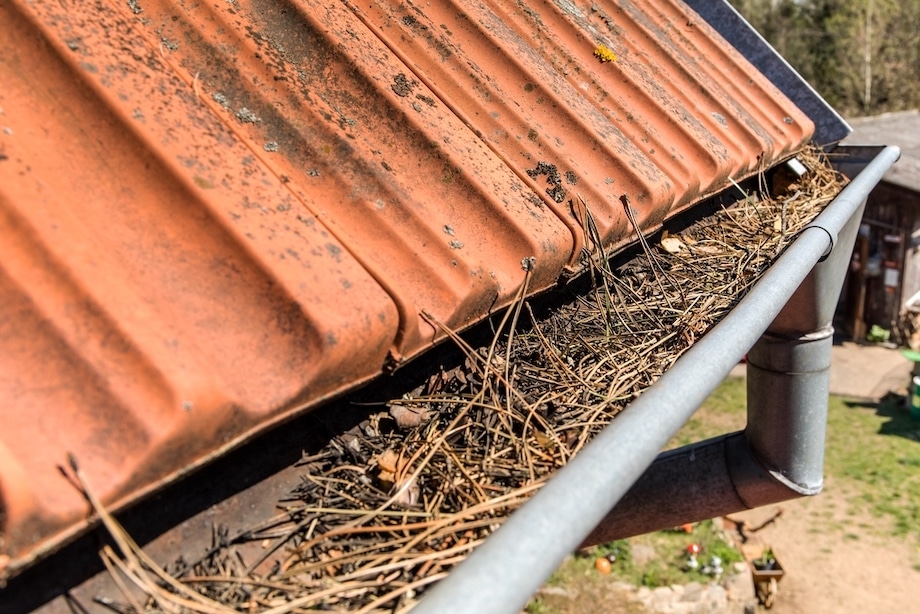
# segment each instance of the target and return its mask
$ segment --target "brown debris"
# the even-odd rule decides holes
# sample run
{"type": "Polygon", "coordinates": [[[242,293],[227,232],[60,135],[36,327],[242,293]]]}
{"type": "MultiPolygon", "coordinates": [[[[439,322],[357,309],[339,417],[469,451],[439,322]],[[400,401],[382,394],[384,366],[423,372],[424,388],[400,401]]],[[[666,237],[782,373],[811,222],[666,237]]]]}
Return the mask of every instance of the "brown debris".
{"type": "MultiPolygon", "coordinates": [[[[767,194],[764,184],[729,207],[677,233],[642,242],[643,252],[614,271],[592,220],[589,203],[572,203],[585,230],[584,264],[593,288],[541,317],[524,300],[530,273],[526,270],[517,302],[505,315],[489,347],[471,348],[460,336],[442,326],[467,356],[464,365],[434,374],[420,389],[387,403],[388,415],[400,426],[397,434],[368,426],[331,441],[326,450],[303,460],[304,482],[281,503],[277,517],[218,541],[208,556],[175,572],[175,582],[203,597],[199,600],[160,588],[148,591],[147,610],[206,612],[216,602],[241,612],[279,612],[307,608],[404,611],[426,586],[438,580],[490,534],[631,401],[651,384],[735,305],[802,228],[840,191],[844,181],[815,150],[798,156],[811,171],[781,194],[767,194]],[[272,540],[259,560],[243,563],[234,549],[235,542],[272,540]],[[268,574],[255,573],[273,555],[277,559],[268,574]]],[[[145,580],[146,586],[163,586],[159,575],[145,580]]],[[[109,551],[107,561],[116,573],[117,558],[109,551]]],[[[628,198],[623,200],[633,222],[628,198]]]]}

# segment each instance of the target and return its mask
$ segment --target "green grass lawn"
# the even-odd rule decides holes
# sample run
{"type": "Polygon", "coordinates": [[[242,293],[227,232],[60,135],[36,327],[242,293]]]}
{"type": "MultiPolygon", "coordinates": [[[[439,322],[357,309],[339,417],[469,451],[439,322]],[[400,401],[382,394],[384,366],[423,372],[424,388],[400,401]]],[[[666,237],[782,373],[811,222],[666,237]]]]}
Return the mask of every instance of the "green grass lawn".
{"type": "Polygon", "coordinates": [[[855,508],[868,510],[875,516],[892,519],[894,534],[920,539],[920,422],[911,419],[901,399],[891,398],[876,404],[863,404],[831,396],[830,401],[825,473],[846,484],[850,502],[855,508]]]}
{"type": "MultiPolygon", "coordinates": [[[[879,526],[895,535],[920,542],[920,422],[911,419],[902,399],[895,397],[887,398],[878,403],[864,403],[833,396],[829,400],[825,466],[825,473],[846,496],[853,511],[866,512],[880,519],[879,526]]],[[[742,558],[731,550],[711,522],[698,524],[692,537],[675,531],[664,531],[607,544],[569,558],[548,583],[565,586],[581,582],[620,580],[650,587],[701,580],[699,572],[685,569],[686,556],[684,549],[691,540],[704,545],[704,552],[717,553],[728,563],[742,558]],[[596,559],[612,553],[618,558],[609,577],[591,573],[596,559]],[[654,549],[657,555],[651,562],[637,562],[631,554],[638,549],[654,549]]],[[[667,446],[672,448],[743,428],[746,420],[746,386],[744,378],[730,378],[719,387],[667,446]]],[[[552,604],[538,598],[527,608],[531,613],[555,612],[552,604]]]]}

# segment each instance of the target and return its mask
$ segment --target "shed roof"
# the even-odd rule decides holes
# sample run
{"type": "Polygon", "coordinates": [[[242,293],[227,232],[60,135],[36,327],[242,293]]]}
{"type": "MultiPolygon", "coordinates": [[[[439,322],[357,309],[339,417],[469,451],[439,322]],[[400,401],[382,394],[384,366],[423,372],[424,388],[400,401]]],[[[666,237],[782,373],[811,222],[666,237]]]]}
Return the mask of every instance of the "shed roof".
{"type": "Polygon", "coordinates": [[[915,191],[920,192],[920,110],[911,110],[849,120],[854,132],[843,142],[852,145],[878,145],[883,144],[897,146],[901,151],[901,156],[897,163],[885,174],[884,181],[915,191]]]}
{"type": "Polygon", "coordinates": [[[0,402],[0,553],[17,569],[85,527],[86,504],[57,469],[74,452],[107,505],[121,506],[292,415],[400,365],[444,336],[434,321],[460,330],[510,302],[530,269],[528,291],[543,291],[577,268],[587,239],[585,203],[607,249],[623,247],[636,236],[623,206],[632,206],[644,233],[657,229],[666,218],[797,151],[813,135],[814,122],[680,0],[631,3],[548,2],[530,7],[500,0],[481,3],[300,3],[266,0],[189,3],[179,0],[68,3],[13,1],[0,4],[0,129],[0,402]]]}

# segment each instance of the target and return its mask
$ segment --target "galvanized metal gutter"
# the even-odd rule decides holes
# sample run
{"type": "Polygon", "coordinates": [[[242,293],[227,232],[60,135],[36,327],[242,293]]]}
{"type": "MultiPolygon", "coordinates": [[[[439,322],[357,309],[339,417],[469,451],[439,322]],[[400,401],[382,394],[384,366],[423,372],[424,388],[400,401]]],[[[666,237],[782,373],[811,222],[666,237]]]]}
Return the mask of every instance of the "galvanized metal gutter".
{"type": "Polygon", "coordinates": [[[833,331],[831,323],[862,215],[862,203],[833,238],[834,249],[814,267],[747,355],[747,429],[661,454],[626,495],[585,540],[585,544],[595,544],[820,492],[823,485],[823,462],[833,331]]]}
{"type": "MultiPolygon", "coordinates": [[[[753,345],[755,358],[798,354],[795,350],[773,353],[764,347],[801,325],[820,329],[818,345],[830,343],[825,329],[834,310],[826,311],[830,301],[823,300],[801,320],[802,310],[784,309],[792,298],[807,304],[807,290],[796,292],[820,260],[845,260],[852,246],[854,224],[850,223],[864,205],[865,198],[899,156],[897,147],[884,148],[800,235],[736,308],[685,355],[529,501],[447,578],[431,590],[414,611],[418,613],[472,612],[481,613],[517,612],[570,552],[579,546],[655,460],[655,456],[753,345]],[[754,345],[768,329],[771,335],[754,345]]],[[[780,480],[790,498],[820,491],[820,466],[823,461],[823,416],[811,417],[804,442],[798,440],[800,422],[768,417],[779,400],[772,396],[767,403],[754,403],[747,432],[750,452],[738,445],[738,435],[702,446],[706,456],[717,456],[719,446],[760,456],[765,470],[747,474],[747,491],[754,498],[741,504],[756,504],[771,497],[760,490],[763,483],[780,480]]],[[[800,405],[815,401],[818,393],[826,395],[826,388],[811,382],[802,387],[785,386],[790,398],[803,391],[800,405]]],[[[829,286],[839,271],[817,275],[814,285],[826,297],[840,291],[829,286]]],[[[771,375],[757,375],[757,368],[767,372],[784,369],[767,359],[750,374],[762,382],[771,375]]],[[[819,350],[817,360],[791,361],[787,368],[809,363],[826,378],[819,350]]],[[[731,476],[717,474],[707,479],[720,481],[719,490],[728,493],[731,476]]],[[[671,463],[687,450],[661,458],[661,464],[671,463]]],[[[738,505],[734,493],[721,503],[730,507],[738,505]]],[[[720,514],[718,505],[706,510],[709,516],[720,514]]],[[[658,501],[669,492],[658,492],[658,501]]]]}

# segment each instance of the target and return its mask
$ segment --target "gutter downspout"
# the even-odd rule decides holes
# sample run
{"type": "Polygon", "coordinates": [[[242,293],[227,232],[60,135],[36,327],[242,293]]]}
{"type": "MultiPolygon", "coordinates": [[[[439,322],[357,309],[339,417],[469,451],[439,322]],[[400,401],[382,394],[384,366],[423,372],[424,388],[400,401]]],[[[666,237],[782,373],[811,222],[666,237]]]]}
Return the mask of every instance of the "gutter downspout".
{"type": "Polygon", "coordinates": [[[813,225],[826,230],[834,248],[817,263],[747,355],[747,429],[663,453],[581,544],[588,546],[818,493],[823,487],[823,467],[833,332],[832,321],[864,208],[863,199],[833,238],[826,219],[818,218],[813,225]]]}
{"type": "Polygon", "coordinates": [[[835,240],[835,248],[828,258],[818,263],[750,351],[747,358],[747,429],[693,444],[661,454],[623,498],[581,544],[587,546],[800,497],[819,493],[823,484],[823,460],[833,335],[832,318],[863,208],[861,203],[835,240]]]}
{"type": "MultiPolygon", "coordinates": [[[[845,239],[859,221],[847,224],[863,206],[867,195],[901,154],[896,147],[885,147],[792,244],[728,316],[686,352],[654,385],[650,387],[478,548],[420,601],[414,610],[417,614],[519,612],[567,555],[577,548],[650,466],[663,447],[774,322],[780,327],[764,339],[781,339],[775,345],[784,350],[755,348],[751,354],[775,356],[751,371],[749,376],[770,378],[784,370],[802,368],[795,362],[816,347],[815,355],[823,355],[822,343],[830,347],[830,333],[813,343],[788,343],[782,332],[798,326],[798,314],[783,308],[794,295],[796,306],[808,301],[808,290],[796,291],[820,259],[847,260],[850,254],[837,235],[845,239]],[[791,365],[782,365],[787,356],[791,365]]],[[[773,495],[762,491],[765,473],[782,484],[788,498],[796,489],[817,492],[821,487],[820,466],[815,472],[815,462],[823,463],[823,426],[813,429],[806,440],[798,441],[798,423],[784,424],[784,416],[774,415],[773,397],[761,407],[756,400],[748,418],[764,424],[747,430],[752,454],[763,459],[764,467],[746,465],[751,470],[734,476],[752,505],[773,495]],[[820,442],[820,455],[809,452],[820,442]],[[791,459],[793,467],[781,466],[791,459]]],[[[718,450],[734,451],[741,436],[734,434],[699,447],[696,456],[714,471],[704,479],[723,485],[727,479],[733,492],[732,477],[719,473],[718,450]]],[[[815,274],[814,288],[827,288],[834,275],[815,274]]],[[[794,394],[812,395],[798,383],[785,387],[794,394]]],[[[707,518],[726,513],[724,500],[717,504],[707,518]]],[[[680,463],[678,454],[664,455],[659,463],[680,463]]],[[[824,317],[827,305],[820,305],[811,321],[824,317]]],[[[684,490],[690,480],[683,469],[681,485],[684,490]]],[[[664,491],[651,491],[659,505],[664,491]]],[[[825,370],[817,358],[810,369],[825,370]]]]}

